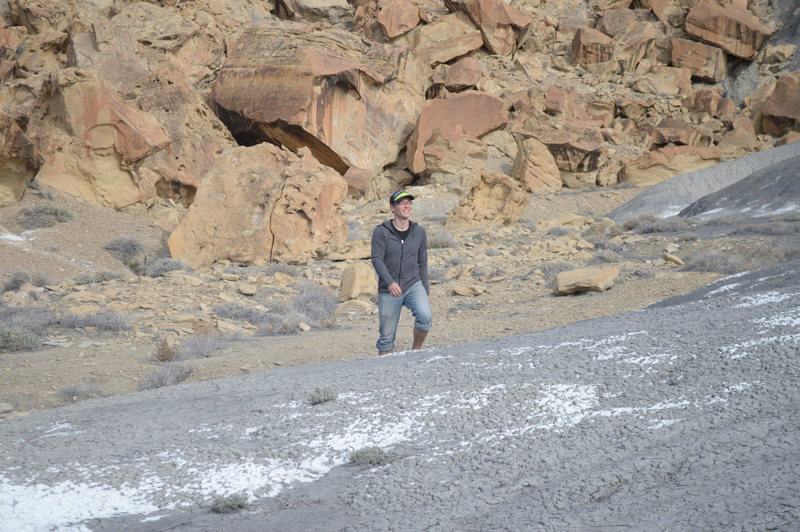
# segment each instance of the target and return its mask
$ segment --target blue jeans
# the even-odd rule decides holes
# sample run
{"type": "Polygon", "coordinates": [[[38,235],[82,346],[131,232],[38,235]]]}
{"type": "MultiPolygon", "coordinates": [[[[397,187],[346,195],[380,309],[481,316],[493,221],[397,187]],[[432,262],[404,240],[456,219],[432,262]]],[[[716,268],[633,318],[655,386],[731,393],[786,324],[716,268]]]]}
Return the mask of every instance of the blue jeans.
{"type": "Polygon", "coordinates": [[[379,338],[376,345],[379,352],[394,351],[396,333],[403,305],[410,309],[415,318],[414,328],[421,331],[429,331],[432,326],[432,315],[428,295],[421,281],[418,281],[397,298],[386,292],[379,292],[378,297],[379,321],[379,338]]]}

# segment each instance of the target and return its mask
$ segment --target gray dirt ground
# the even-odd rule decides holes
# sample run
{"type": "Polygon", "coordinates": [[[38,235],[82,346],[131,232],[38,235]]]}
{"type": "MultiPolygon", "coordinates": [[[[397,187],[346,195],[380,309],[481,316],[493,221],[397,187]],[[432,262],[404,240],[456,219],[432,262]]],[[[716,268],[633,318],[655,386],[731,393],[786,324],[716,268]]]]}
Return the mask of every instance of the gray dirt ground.
{"type": "Polygon", "coordinates": [[[117,498],[153,510],[115,517],[76,511],[69,523],[97,530],[548,530],[581,529],[687,530],[692,529],[791,530],[800,527],[800,448],[798,444],[800,320],[800,280],[797,261],[715,282],[706,288],[641,310],[526,335],[370,359],[294,368],[87,402],[6,422],[0,441],[6,505],[10,486],[26,486],[40,497],[1,510],[12,518],[0,530],[20,530],[24,518],[41,520],[42,511],[56,513],[65,493],[85,491],[85,507],[106,507],[117,498]],[[214,496],[243,491],[252,499],[248,510],[222,516],[208,511],[214,496]],[[390,454],[387,464],[371,468],[345,465],[352,450],[369,445],[381,446],[390,454]],[[305,398],[318,386],[335,387],[339,398],[314,407],[305,398]]]}

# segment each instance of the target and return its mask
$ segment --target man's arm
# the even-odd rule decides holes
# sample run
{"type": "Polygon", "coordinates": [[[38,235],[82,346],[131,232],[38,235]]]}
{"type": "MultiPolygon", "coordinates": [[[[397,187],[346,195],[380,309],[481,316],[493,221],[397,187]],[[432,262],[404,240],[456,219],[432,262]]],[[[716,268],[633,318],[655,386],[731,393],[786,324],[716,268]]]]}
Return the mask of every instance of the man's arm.
{"type": "Polygon", "coordinates": [[[373,231],[371,245],[371,259],[373,267],[377,274],[382,284],[388,287],[396,283],[394,279],[389,272],[384,262],[386,239],[384,234],[382,234],[381,226],[377,226],[373,231]]]}
{"type": "Polygon", "coordinates": [[[421,227],[423,233],[422,240],[418,253],[418,262],[420,278],[427,293],[430,294],[428,271],[428,255],[427,234],[424,229],[421,227]]]}

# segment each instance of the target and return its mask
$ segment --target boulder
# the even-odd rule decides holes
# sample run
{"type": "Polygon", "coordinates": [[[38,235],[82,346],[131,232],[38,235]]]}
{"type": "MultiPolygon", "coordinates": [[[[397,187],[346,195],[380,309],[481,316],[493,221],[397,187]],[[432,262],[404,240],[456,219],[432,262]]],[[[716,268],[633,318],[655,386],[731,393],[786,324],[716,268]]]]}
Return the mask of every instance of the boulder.
{"type": "Polygon", "coordinates": [[[33,177],[38,165],[32,142],[19,127],[13,119],[4,113],[0,113],[0,129],[2,133],[0,137],[0,207],[14,203],[22,198],[26,187],[33,177]]]}
{"type": "Polygon", "coordinates": [[[423,21],[428,21],[428,18],[424,11],[416,4],[410,0],[391,0],[389,3],[382,7],[377,17],[378,22],[389,39],[393,39],[413,29],[423,21]]]}
{"type": "Polygon", "coordinates": [[[697,122],[705,121],[703,115],[707,115],[714,118],[727,121],[731,120],[735,114],[738,108],[733,100],[723,97],[718,91],[710,89],[698,89],[682,100],[683,106],[692,114],[697,116],[697,122]]]}
{"type": "Polygon", "coordinates": [[[133,2],[123,7],[111,20],[113,25],[132,30],[135,40],[147,46],[163,52],[175,52],[180,48],[194,35],[200,31],[200,26],[194,22],[183,18],[173,10],[161,7],[145,2],[133,2]]]}
{"type": "Polygon", "coordinates": [[[414,52],[421,64],[427,66],[433,66],[440,63],[445,63],[474,51],[482,47],[483,41],[480,33],[471,22],[468,16],[463,13],[452,13],[436,20],[430,24],[418,26],[413,30],[402,36],[398,41],[407,44],[414,52]]]}
{"type": "Polygon", "coordinates": [[[662,66],[653,66],[648,73],[636,79],[632,84],[632,88],[642,93],[663,95],[670,96],[684,96],[690,93],[692,89],[691,77],[692,73],[688,68],[681,68],[662,66]]]}
{"type": "Polygon", "coordinates": [[[500,0],[444,0],[450,11],[466,13],[475,26],[481,31],[484,46],[493,54],[505,56],[513,53],[522,45],[533,19],[500,0]]]}
{"type": "Polygon", "coordinates": [[[298,19],[310,22],[315,22],[326,21],[332,24],[338,24],[351,21],[354,14],[354,8],[345,0],[274,0],[275,10],[281,18],[294,19],[298,19]]]}
{"type": "Polygon", "coordinates": [[[772,90],[761,105],[761,126],[764,132],[774,136],[781,136],[791,131],[800,131],[800,70],[779,77],[772,90]]]}
{"type": "Polygon", "coordinates": [[[370,297],[377,294],[377,284],[375,272],[370,264],[366,262],[357,262],[347,266],[342,273],[339,295],[339,301],[342,302],[363,297],[370,297]]]}
{"type": "Polygon", "coordinates": [[[306,146],[319,161],[343,174],[351,167],[377,172],[382,167],[396,160],[403,143],[409,136],[424,99],[421,85],[424,81],[415,70],[416,64],[402,47],[367,42],[355,34],[336,28],[283,21],[273,21],[250,26],[241,35],[212,87],[210,98],[214,109],[241,144],[249,145],[266,141],[276,143],[294,151],[306,146]]]}
{"type": "Polygon", "coordinates": [[[580,123],[567,122],[560,129],[549,125],[541,126],[530,134],[548,147],[560,169],[572,172],[585,172],[597,170],[607,159],[608,155],[603,137],[599,129],[588,127],[580,123]]]}
{"type": "Polygon", "coordinates": [[[479,138],[504,125],[507,121],[508,117],[504,102],[499,98],[485,93],[474,91],[465,91],[449,98],[429,100],[421,110],[416,128],[407,143],[408,169],[417,174],[426,171],[424,152],[425,146],[437,130],[442,135],[455,135],[462,131],[464,135],[475,138],[479,138]]]}
{"type": "Polygon", "coordinates": [[[613,43],[612,38],[598,30],[586,27],[582,27],[577,30],[573,39],[571,47],[571,55],[574,63],[584,66],[591,64],[607,62],[611,60],[613,55],[613,43]]]}
{"type": "Polygon", "coordinates": [[[594,291],[601,292],[607,290],[612,286],[619,275],[620,271],[618,267],[604,268],[581,268],[559,273],[554,277],[553,290],[554,294],[559,295],[565,295],[590,291],[594,291]]]}
{"type": "Polygon", "coordinates": [[[723,81],[727,76],[727,62],[725,53],[719,48],[684,39],[673,38],[671,42],[671,64],[675,67],[685,67],[689,69],[694,77],[713,82],[723,81]]]}
{"type": "Polygon", "coordinates": [[[686,0],[640,0],[642,7],[649,8],[660,21],[675,27],[681,26],[684,23],[690,3],[686,0]]]}
{"type": "Polygon", "coordinates": [[[614,37],[625,32],[638,23],[638,20],[634,11],[630,9],[611,9],[603,12],[597,26],[598,30],[609,36],[614,37]]]}
{"type": "Polygon", "coordinates": [[[466,194],[463,194],[460,203],[451,211],[446,222],[446,226],[469,226],[508,225],[517,222],[522,211],[529,200],[529,194],[523,185],[518,181],[506,175],[500,174],[480,174],[470,183],[465,183],[466,194]]]}
{"type": "Polygon", "coordinates": [[[709,146],[713,143],[711,137],[686,123],[679,120],[667,118],[663,120],[656,126],[649,129],[648,134],[648,151],[660,146],[665,146],[671,144],[677,145],[700,146],[709,146]]]}
{"type": "Polygon", "coordinates": [[[749,60],[753,59],[767,39],[774,31],[762,24],[759,19],[743,8],[733,5],[723,7],[712,0],[700,0],[688,13],[684,27],[688,34],[702,41],[718,46],[731,55],[749,60]]]}
{"type": "Polygon", "coordinates": [[[144,196],[130,167],[167,146],[170,140],[156,118],[134,105],[119,98],[114,91],[90,73],[74,69],[65,69],[52,74],[43,93],[29,125],[29,132],[43,158],[43,164],[36,178],[42,183],[106,207],[119,209],[142,200],[144,196]]]}
{"type": "Polygon", "coordinates": [[[171,254],[193,268],[204,267],[222,259],[249,264],[255,261],[280,261],[304,263],[322,246],[340,244],[346,239],[347,229],[338,210],[346,194],[347,184],[339,174],[318,162],[307,149],[301,149],[297,155],[268,143],[263,143],[255,146],[230,149],[219,156],[199,187],[195,200],[184,219],[167,240],[171,254]]]}
{"type": "Polygon", "coordinates": [[[488,155],[488,148],[487,144],[476,138],[466,135],[461,129],[455,132],[445,133],[436,130],[428,141],[423,149],[426,170],[431,176],[430,181],[438,184],[453,185],[460,185],[462,181],[462,176],[472,173],[479,173],[485,168],[488,155]]]}
{"type": "Polygon", "coordinates": [[[615,35],[613,41],[613,58],[620,66],[623,72],[636,72],[659,61],[659,42],[666,39],[664,35],[654,24],[647,22],[635,22],[624,31],[615,35]]]}
{"type": "Polygon", "coordinates": [[[638,186],[648,186],[680,174],[682,174],[711,166],[719,162],[722,155],[717,147],[676,146],[660,148],[650,152],[632,161],[625,163],[622,170],[622,181],[638,186]]]}
{"type": "Polygon", "coordinates": [[[563,185],[560,171],[554,158],[546,145],[534,138],[527,138],[519,140],[519,148],[513,166],[511,175],[525,185],[528,190],[535,192],[548,192],[560,190],[563,185]]]}
{"type": "Polygon", "coordinates": [[[733,128],[725,134],[718,144],[718,147],[724,156],[731,158],[736,157],[741,157],[758,150],[763,146],[756,136],[754,125],[750,118],[742,117],[733,122],[733,128]]]}
{"type": "Polygon", "coordinates": [[[459,92],[470,89],[476,88],[483,75],[483,71],[478,60],[471,56],[468,56],[457,61],[448,68],[444,81],[444,85],[450,92],[459,92]]]}
{"type": "Polygon", "coordinates": [[[577,100],[579,96],[576,90],[568,89],[562,89],[551,85],[546,92],[544,105],[546,113],[556,116],[562,116],[571,121],[590,122],[592,118],[587,111],[586,106],[581,102],[577,100]]]}

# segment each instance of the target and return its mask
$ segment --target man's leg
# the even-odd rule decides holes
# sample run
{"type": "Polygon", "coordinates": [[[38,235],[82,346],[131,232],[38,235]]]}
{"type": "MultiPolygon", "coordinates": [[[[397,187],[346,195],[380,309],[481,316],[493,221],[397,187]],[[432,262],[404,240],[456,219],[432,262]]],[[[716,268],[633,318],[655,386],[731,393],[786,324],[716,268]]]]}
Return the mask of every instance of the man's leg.
{"type": "Polygon", "coordinates": [[[420,280],[412,286],[406,293],[406,299],[405,304],[411,311],[415,318],[413,337],[412,349],[416,350],[421,349],[428,333],[432,326],[432,317],[429,299],[428,295],[420,280]]]}
{"type": "Polygon", "coordinates": [[[396,332],[398,325],[403,304],[404,296],[395,297],[388,293],[379,292],[378,296],[379,318],[379,338],[376,344],[379,355],[390,353],[395,350],[395,342],[396,332]]]}

